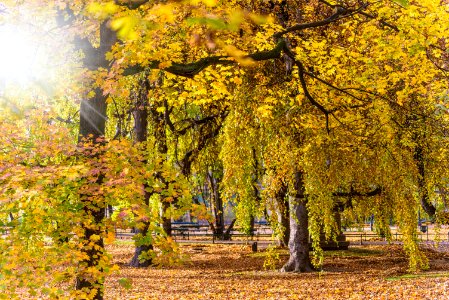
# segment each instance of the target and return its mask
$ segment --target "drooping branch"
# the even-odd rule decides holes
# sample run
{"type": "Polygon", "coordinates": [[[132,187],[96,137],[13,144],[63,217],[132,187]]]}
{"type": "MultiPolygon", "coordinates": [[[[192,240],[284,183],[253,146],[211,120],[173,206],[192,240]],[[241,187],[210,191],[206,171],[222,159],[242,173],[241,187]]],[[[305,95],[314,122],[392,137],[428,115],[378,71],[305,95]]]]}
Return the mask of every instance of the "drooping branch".
{"type": "Polygon", "coordinates": [[[207,123],[214,120],[215,119],[221,115],[214,114],[216,115],[214,115],[208,116],[201,119],[197,120],[191,118],[182,120],[182,122],[186,122],[190,123],[190,124],[183,128],[179,130],[174,130],[174,134],[177,135],[184,135],[188,130],[200,125],[207,123]]]}
{"type": "Polygon", "coordinates": [[[224,110],[220,116],[221,120],[215,128],[208,132],[202,135],[202,133],[204,126],[200,129],[200,138],[196,147],[186,152],[184,156],[178,164],[180,165],[183,174],[186,175],[190,173],[191,166],[193,162],[196,157],[201,151],[203,149],[207,146],[208,142],[214,138],[217,137],[223,125],[223,120],[228,116],[228,111],[224,110]]]}
{"type": "Polygon", "coordinates": [[[372,197],[378,195],[380,195],[382,192],[382,188],[380,187],[376,187],[376,188],[368,192],[362,192],[353,190],[353,188],[352,187],[350,192],[335,192],[331,195],[338,197],[372,197]]]}
{"type": "MultiPolygon", "coordinates": [[[[332,196],[337,197],[349,197],[347,198],[356,197],[371,197],[379,195],[383,192],[381,187],[376,187],[376,188],[368,192],[363,192],[357,191],[352,188],[351,188],[350,192],[334,192],[333,191],[332,196]]],[[[310,196],[306,194],[305,194],[300,194],[295,196],[298,198],[306,198],[310,196]]]]}
{"type": "MultiPolygon", "coordinates": [[[[309,102],[320,110],[325,115],[326,123],[326,128],[328,134],[330,132],[329,123],[329,114],[330,112],[319,103],[313,97],[308,90],[307,84],[305,80],[304,72],[305,72],[303,64],[299,61],[295,61],[295,63],[298,68],[298,72],[301,85],[302,88],[306,97],[309,101],[309,102]]],[[[291,56],[291,57],[294,61],[295,58],[291,56]]]]}
{"type": "Polygon", "coordinates": [[[335,90],[347,95],[348,96],[356,100],[363,102],[369,102],[351,93],[346,90],[348,89],[340,88],[325,80],[310,72],[304,71],[304,74],[312,78],[317,80],[322,83],[335,90]]]}
{"type": "MultiPolygon", "coordinates": [[[[353,12],[356,12],[370,19],[377,20],[382,26],[391,28],[397,32],[399,32],[399,30],[397,26],[393,24],[389,23],[382,19],[378,20],[376,15],[370,14],[365,11],[364,11],[368,6],[370,4],[366,3],[360,7],[360,8],[353,12]]],[[[334,9],[338,7],[338,5],[332,4],[328,2],[325,0],[317,0],[320,2],[331,8],[335,8],[334,9]]]]}
{"type": "Polygon", "coordinates": [[[400,31],[398,27],[396,25],[389,23],[382,19],[378,20],[376,16],[363,11],[360,11],[359,13],[364,16],[370,19],[377,20],[381,26],[382,25],[383,27],[387,27],[392,29],[397,32],[399,32],[400,31]]]}
{"type": "Polygon", "coordinates": [[[449,73],[449,69],[442,64],[439,64],[434,57],[432,57],[430,49],[431,48],[433,47],[438,49],[442,51],[443,53],[447,51],[448,50],[440,49],[439,47],[435,47],[432,45],[429,46],[431,47],[426,48],[426,56],[433,65],[438,69],[444,73],[447,74],[448,71],[449,73]]]}

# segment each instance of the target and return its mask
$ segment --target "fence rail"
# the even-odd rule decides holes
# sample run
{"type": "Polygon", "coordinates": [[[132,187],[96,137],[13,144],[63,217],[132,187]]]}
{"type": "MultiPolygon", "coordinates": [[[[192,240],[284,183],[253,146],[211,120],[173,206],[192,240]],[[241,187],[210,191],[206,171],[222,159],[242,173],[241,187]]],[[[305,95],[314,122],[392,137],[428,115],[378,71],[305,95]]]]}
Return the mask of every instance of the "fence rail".
{"type": "MultiPolygon", "coordinates": [[[[197,239],[210,240],[214,241],[218,239],[224,239],[220,236],[214,235],[209,228],[196,228],[174,227],[172,230],[172,236],[178,240],[193,240],[197,239]]],[[[357,244],[361,245],[376,242],[386,242],[388,238],[380,236],[376,233],[360,231],[359,232],[353,231],[347,231],[343,233],[348,241],[352,244],[357,244]]],[[[272,233],[266,230],[260,231],[256,231],[252,234],[247,234],[235,230],[230,233],[231,239],[256,240],[256,241],[263,240],[272,240],[272,233]]],[[[425,233],[419,232],[417,237],[419,241],[433,241],[437,240],[442,241],[449,241],[449,232],[445,233],[441,232],[438,234],[426,231],[425,233]]],[[[134,234],[128,231],[117,231],[116,234],[117,238],[131,238],[134,234]]],[[[402,241],[403,234],[394,231],[391,235],[391,241],[398,242],[402,241]]]]}

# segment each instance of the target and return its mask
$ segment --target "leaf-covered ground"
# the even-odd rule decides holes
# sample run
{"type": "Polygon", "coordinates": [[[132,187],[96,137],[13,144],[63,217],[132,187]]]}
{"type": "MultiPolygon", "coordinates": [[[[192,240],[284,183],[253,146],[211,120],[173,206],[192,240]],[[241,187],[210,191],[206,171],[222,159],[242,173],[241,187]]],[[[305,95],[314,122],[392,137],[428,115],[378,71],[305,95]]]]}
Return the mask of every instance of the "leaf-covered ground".
{"type": "MultiPolygon", "coordinates": [[[[132,244],[121,243],[108,248],[121,268],[120,272],[108,278],[106,285],[106,299],[449,299],[449,253],[426,250],[431,262],[431,270],[418,274],[407,274],[407,259],[400,247],[395,245],[352,247],[347,251],[339,251],[327,252],[323,272],[301,274],[290,274],[264,270],[263,266],[265,258],[264,252],[252,253],[250,247],[243,245],[182,245],[183,252],[189,255],[190,259],[182,266],[159,268],[138,269],[127,267],[133,252],[132,244]],[[118,282],[124,278],[130,279],[131,287],[125,288],[118,282]]],[[[288,258],[286,250],[281,250],[278,267],[288,258]]]]}

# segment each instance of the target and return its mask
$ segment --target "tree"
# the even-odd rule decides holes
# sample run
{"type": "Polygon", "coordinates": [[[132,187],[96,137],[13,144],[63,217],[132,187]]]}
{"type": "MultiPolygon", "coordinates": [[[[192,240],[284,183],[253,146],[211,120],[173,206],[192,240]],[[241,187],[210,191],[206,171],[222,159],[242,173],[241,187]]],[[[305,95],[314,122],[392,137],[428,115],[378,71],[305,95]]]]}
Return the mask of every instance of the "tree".
{"type": "MultiPolygon", "coordinates": [[[[267,189],[277,190],[285,183],[288,187],[290,206],[290,260],[283,270],[306,271],[311,269],[306,242],[307,230],[312,235],[315,253],[320,263],[319,237],[323,229],[327,237],[332,237],[336,222],[333,210],[343,194],[358,194],[357,198],[350,201],[355,210],[374,212],[381,228],[388,230],[385,219],[395,213],[405,236],[405,248],[410,254],[410,268],[425,268],[425,262],[417,246],[416,233],[417,194],[430,207],[427,194],[446,177],[437,163],[445,161],[446,152],[441,149],[446,137],[445,131],[431,135],[428,128],[446,123],[446,116],[438,112],[446,110],[445,45],[448,21],[446,8],[437,1],[341,2],[337,4],[323,0],[309,2],[285,1],[254,2],[250,1],[227,2],[205,1],[155,3],[150,1],[111,1],[104,4],[88,0],[54,4],[53,11],[66,11],[60,17],[83,54],[82,64],[86,71],[84,81],[78,83],[87,87],[80,109],[80,141],[84,142],[75,156],[67,152],[61,172],[74,160],[82,163],[84,173],[79,170],[78,181],[65,205],[75,205],[78,235],[78,258],[77,287],[89,297],[101,299],[103,278],[107,268],[103,240],[106,233],[103,210],[119,189],[104,189],[111,180],[118,180],[122,187],[148,184],[160,170],[130,148],[109,154],[112,145],[120,149],[120,143],[104,143],[106,112],[107,98],[125,102],[129,96],[129,83],[137,73],[147,72],[151,82],[163,73],[163,79],[156,98],[165,123],[175,140],[185,130],[185,140],[171,148],[184,178],[190,175],[192,165],[199,152],[223,130],[225,139],[222,154],[225,169],[239,160],[245,167],[237,183],[228,175],[223,176],[227,185],[237,187],[243,211],[254,213],[255,200],[260,201],[255,187],[261,171],[253,167],[256,161],[266,172],[264,179],[267,189]],[[239,133],[234,144],[244,150],[233,160],[229,158],[232,143],[225,131],[239,133]],[[202,110],[203,118],[183,117],[182,106],[202,110]],[[126,172],[117,169],[128,164],[121,159],[132,156],[133,167],[126,172]],[[184,129],[177,129],[167,116],[172,109],[180,113],[172,115],[184,129]],[[377,187],[382,187],[381,195],[364,197],[377,187]],[[235,123],[223,120],[228,114],[235,123]],[[115,32],[122,41],[115,42],[115,32]],[[258,148],[259,137],[263,147],[258,148]]],[[[20,147],[22,160],[4,158],[4,164],[22,170],[20,164],[34,170],[43,166],[24,154],[26,147],[20,147]]],[[[26,199],[12,192],[17,182],[4,174],[8,195],[13,194],[21,204],[26,199]]],[[[175,183],[169,183],[165,196],[176,198],[175,183]]],[[[55,155],[41,155],[59,166],[55,155]]],[[[5,153],[14,153],[15,143],[10,143],[5,153]]],[[[20,142],[25,140],[26,132],[20,131],[20,142]]],[[[140,202],[147,196],[136,192],[140,202]]],[[[43,185],[33,183],[34,191],[43,185]]],[[[59,226],[66,234],[71,230],[59,226]]],[[[42,1],[31,1],[28,6],[42,1]]]]}

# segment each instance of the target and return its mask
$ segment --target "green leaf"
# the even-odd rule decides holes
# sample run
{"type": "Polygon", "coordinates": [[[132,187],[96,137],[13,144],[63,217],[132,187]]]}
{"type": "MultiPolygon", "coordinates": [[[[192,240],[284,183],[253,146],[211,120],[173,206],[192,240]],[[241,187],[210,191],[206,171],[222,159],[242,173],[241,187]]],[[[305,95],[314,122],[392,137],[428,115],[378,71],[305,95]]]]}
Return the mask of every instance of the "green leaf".
{"type": "Polygon", "coordinates": [[[220,30],[224,30],[228,29],[228,25],[222,20],[214,18],[191,18],[187,19],[187,25],[193,25],[197,24],[202,25],[206,25],[213,29],[220,30]]]}
{"type": "Polygon", "coordinates": [[[409,0],[393,0],[394,2],[402,6],[403,7],[408,7],[409,5],[409,0]]]}

